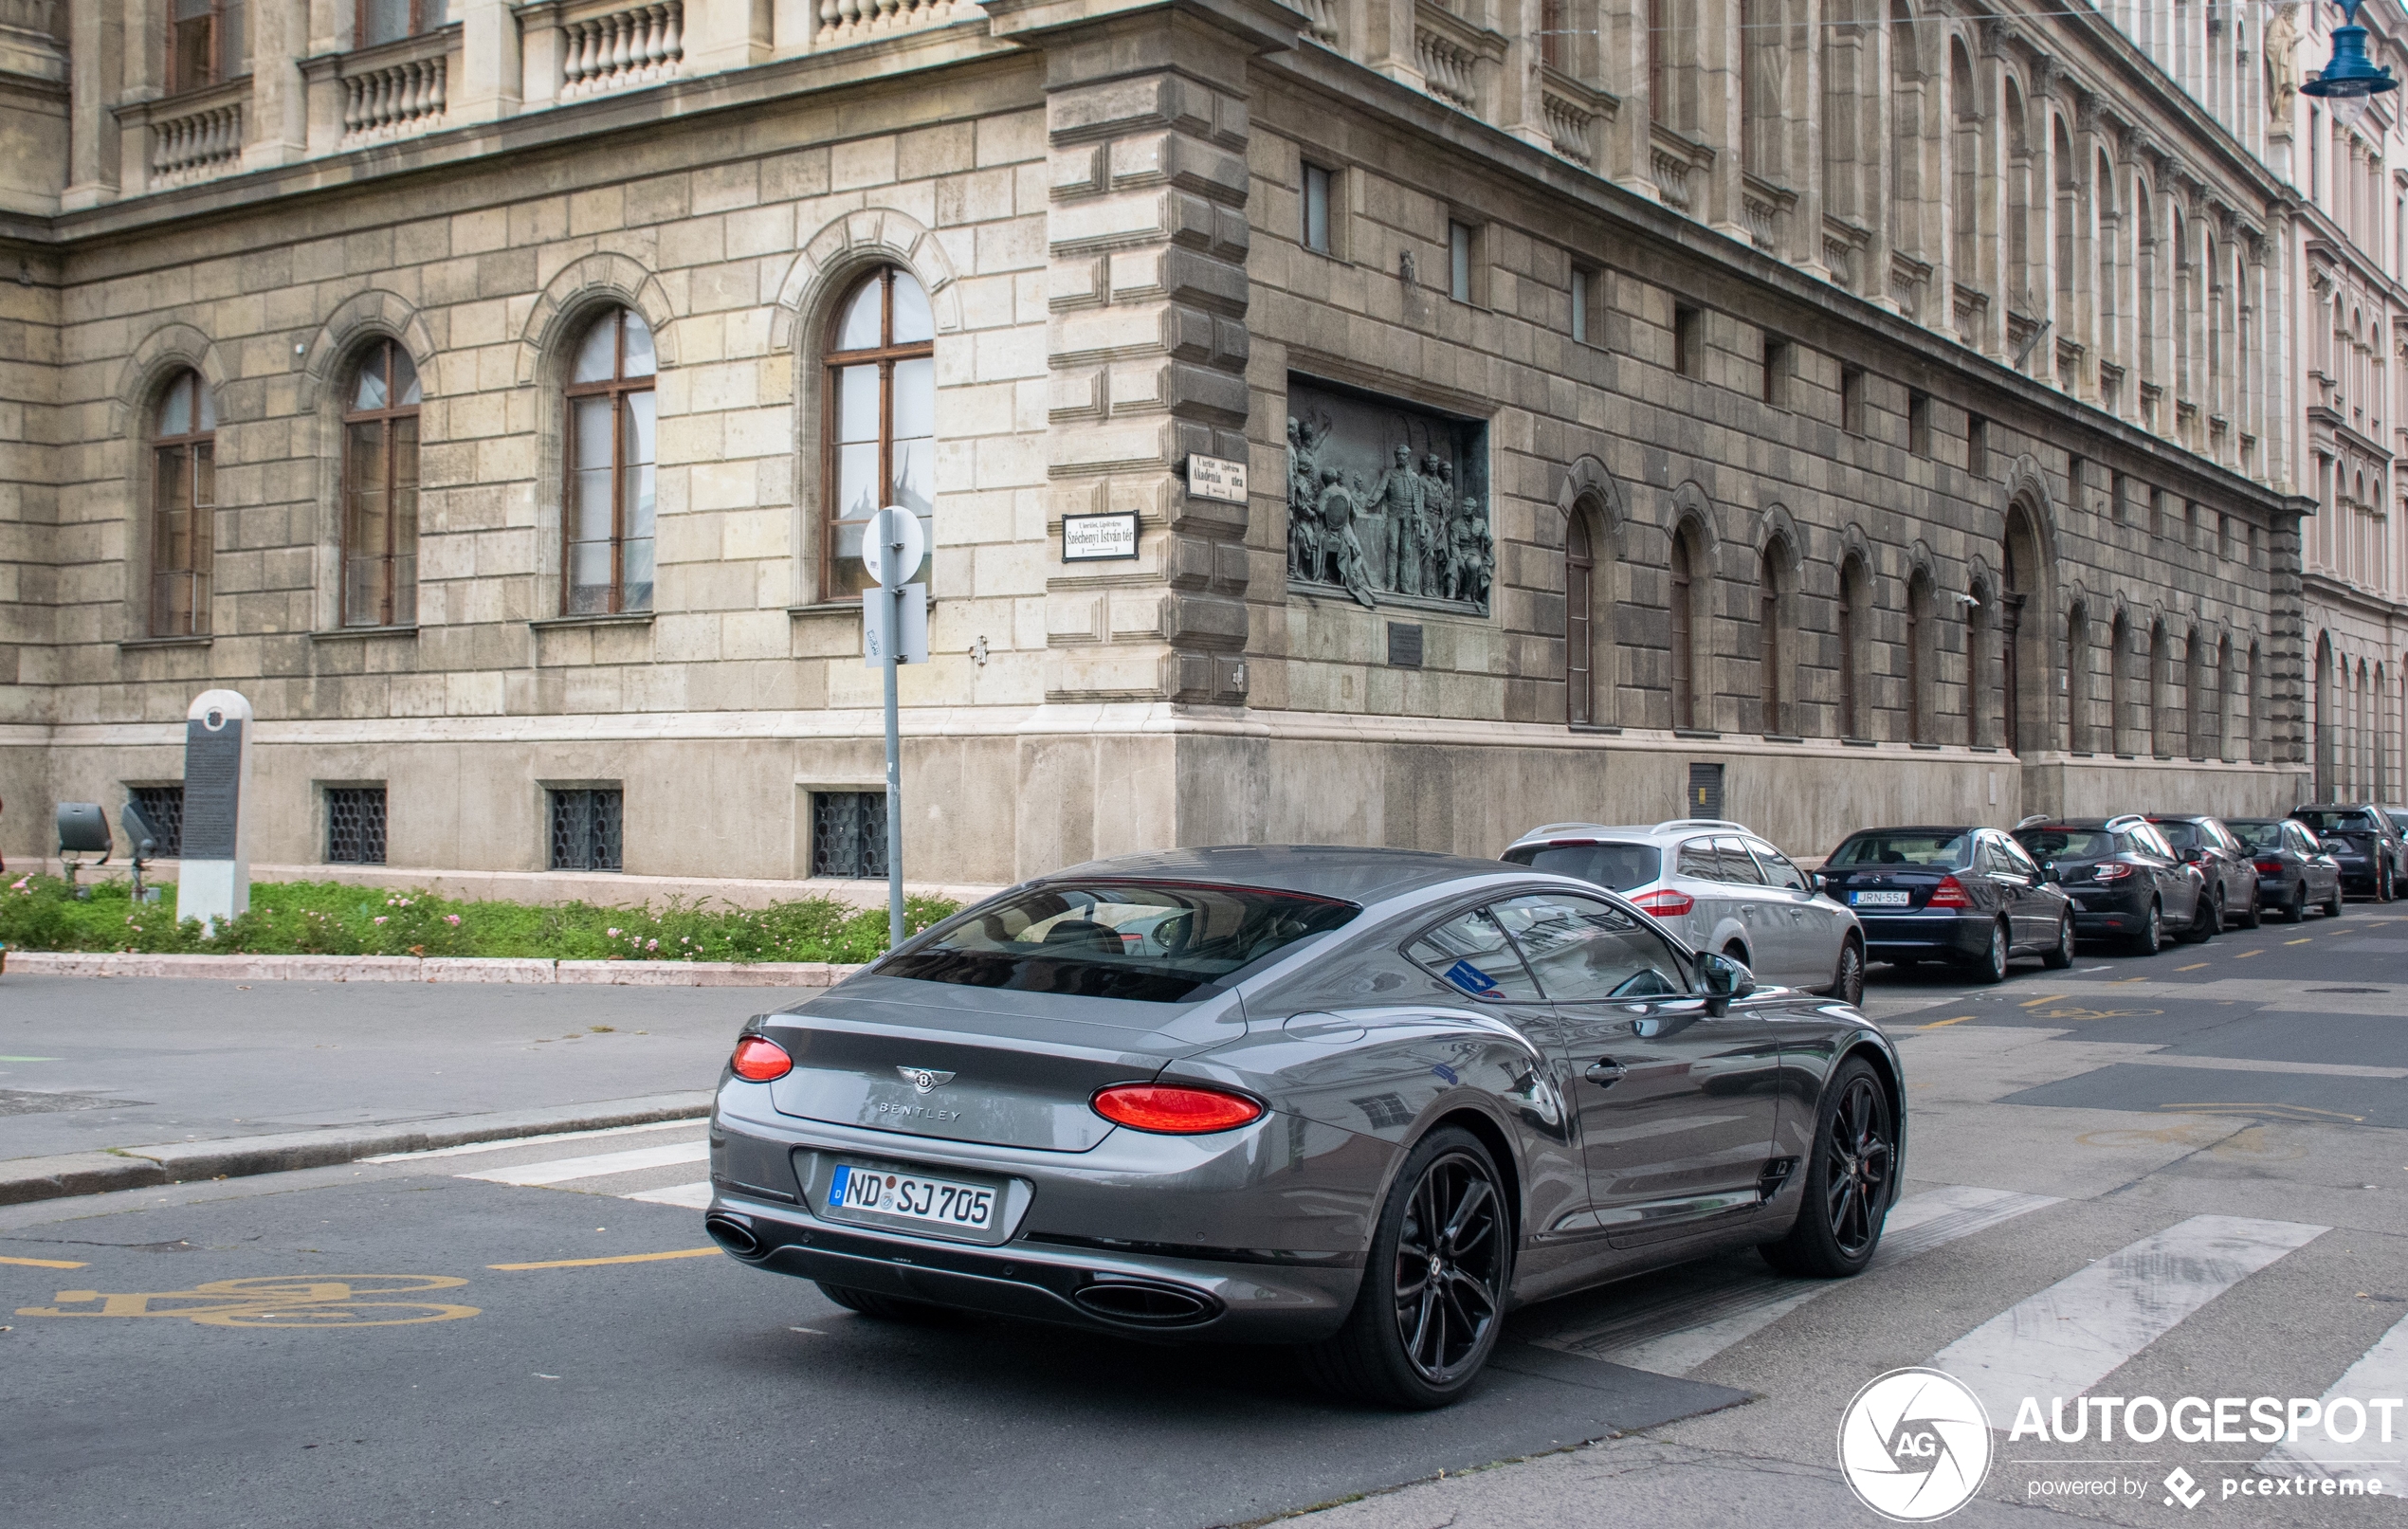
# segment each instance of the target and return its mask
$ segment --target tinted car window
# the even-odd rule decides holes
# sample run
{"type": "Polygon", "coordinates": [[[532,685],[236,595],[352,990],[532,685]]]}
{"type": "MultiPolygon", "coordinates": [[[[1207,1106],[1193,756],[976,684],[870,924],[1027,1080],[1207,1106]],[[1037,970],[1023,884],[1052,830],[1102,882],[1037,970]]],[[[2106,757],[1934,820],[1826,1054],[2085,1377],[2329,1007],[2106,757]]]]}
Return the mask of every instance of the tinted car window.
{"type": "Polygon", "coordinates": [[[1676,872],[1683,876],[1712,881],[1724,880],[1721,863],[1710,839],[1697,839],[1685,842],[1678,847],[1676,872]]]}
{"type": "Polygon", "coordinates": [[[1311,935],[1341,927],[1360,912],[1354,903],[1277,891],[1189,884],[1053,883],[1031,887],[981,905],[939,926],[925,943],[897,954],[878,968],[883,975],[972,986],[1155,1002],[1180,1002],[1212,982],[1311,935]]]}
{"type": "Polygon", "coordinates": [[[1758,862],[1765,879],[1769,884],[1796,890],[1806,890],[1810,886],[1803,874],[1791,862],[1768,846],[1759,841],[1743,841],[1758,862]]]}
{"type": "Polygon", "coordinates": [[[1997,841],[1997,846],[2014,874],[2031,877],[2038,877],[2038,867],[2021,846],[2011,838],[2002,838],[1997,841]]]}
{"type": "Polygon", "coordinates": [[[2228,828],[2242,846],[2251,849],[2269,849],[2281,847],[2285,837],[2282,824],[2261,820],[2246,820],[2227,824],[2228,828]]]}
{"type": "Polygon", "coordinates": [[[1432,929],[1408,947],[1408,956],[1433,973],[1474,997],[1513,1001],[1536,1001],[1540,992],[1501,927],[1486,909],[1472,909],[1432,929]]]}
{"type": "Polygon", "coordinates": [[[1736,838],[1725,837],[1715,840],[1716,852],[1723,867],[1723,880],[1738,883],[1761,884],[1765,878],[1742,842],[1736,838]]]}
{"type": "Polygon", "coordinates": [[[1655,881],[1660,874],[1661,851],[1653,846],[1609,843],[1581,846],[1527,846],[1509,850],[1504,858],[1511,863],[1595,883],[1616,891],[1627,891],[1655,881]]]}
{"type": "Polygon", "coordinates": [[[2196,825],[2182,822],[2170,822],[2152,825],[2160,835],[2175,849],[2185,850],[2198,846],[2207,836],[2196,825]]]}
{"type": "Polygon", "coordinates": [[[2031,856],[2039,861],[2105,859],[2119,852],[2112,837],[2102,830],[2057,828],[2041,828],[2017,831],[2014,837],[2031,856]]]}
{"type": "Polygon", "coordinates": [[[1686,977],[1669,944],[1633,916],[1602,902],[1562,894],[1538,894],[1497,902],[1494,911],[1527,957],[1546,996],[1558,1002],[1574,1002],[1682,995],[1687,990],[1686,977]]]}
{"type": "Polygon", "coordinates": [[[2293,814],[2295,819],[2320,834],[2338,830],[2363,832],[2375,830],[2376,826],[2365,812],[2355,810],[2329,810],[2303,809],[2293,814]]]}
{"type": "Polygon", "coordinates": [[[1855,835],[1844,842],[1826,865],[1844,867],[1884,865],[1898,865],[1952,869],[1971,868],[1974,838],[1970,833],[1944,830],[1921,832],[1887,830],[1855,835]]]}
{"type": "Polygon", "coordinates": [[[2176,858],[2173,849],[2158,827],[2154,825],[2143,824],[2137,826],[2131,830],[2145,851],[2164,858],[2176,858]]]}

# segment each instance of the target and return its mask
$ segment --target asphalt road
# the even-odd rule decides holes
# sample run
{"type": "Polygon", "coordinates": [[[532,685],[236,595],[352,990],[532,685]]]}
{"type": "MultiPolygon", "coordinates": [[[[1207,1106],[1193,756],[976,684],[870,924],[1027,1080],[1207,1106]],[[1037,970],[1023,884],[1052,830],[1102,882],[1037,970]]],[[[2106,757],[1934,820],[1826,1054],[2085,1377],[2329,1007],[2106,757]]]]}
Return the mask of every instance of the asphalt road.
{"type": "MultiPolygon", "coordinates": [[[[2353,904],[2349,916],[2043,973],[2026,963],[1998,990],[1877,972],[1868,1006],[1902,1035],[1911,1086],[1908,1192],[1872,1271],[1837,1284],[1777,1280],[1751,1254],[1696,1265],[1518,1313],[1501,1367],[1462,1408],[1415,1417],[1367,1412],[1317,1398],[1275,1353],[1156,1347],[975,1320],[896,1327],[837,1311],[809,1287],[699,1251],[700,1129],[686,1123],[0,1210],[0,1369],[12,1397],[0,1492],[10,1520],[46,1525],[404,1523],[1208,1526],[1254,1521],[1370,1493],[1299,1522],[1333,1529],[1763,1521],[1873,1524],[1834,1470],[1833,1432],[1847,1399],[1880,1372],[1936,1361],[2006,1389],[2024,1373],[2097,1374],[2090,1394],[2321,1397],[2353,1372],[2361,1394],[2399,1394],[2408,1370],[2408,910],[2353,904]]],[[[1951,1522],[1989,1523],[2050,1513],[2113,1521],[2399,1522],[2399,1502],[2222,1500],[2223,1480],[2266,1481],[2263,1446],[2009,1443],[2001,1433],[1983,1496],[1951,1522]],[[2170,1502],[2158,1483],[2179,1465],[2209,1491],[2196,1511],[2170,1502]],[[2058,1496],[2055,1487],[2105,1478],[2137,1488],[2109,1498],[2058,1496]]],[[[2367,1435],[2349,1466],[2408,1490],[2408,1443],[2367,1435]]]]}

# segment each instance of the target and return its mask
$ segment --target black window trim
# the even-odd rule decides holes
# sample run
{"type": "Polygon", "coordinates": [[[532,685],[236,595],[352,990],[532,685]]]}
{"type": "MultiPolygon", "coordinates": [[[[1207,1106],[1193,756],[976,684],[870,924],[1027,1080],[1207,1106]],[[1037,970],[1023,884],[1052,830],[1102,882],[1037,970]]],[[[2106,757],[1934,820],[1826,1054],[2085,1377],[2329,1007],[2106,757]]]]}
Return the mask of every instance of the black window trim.
{"type": "MultiPolygon", "coordinates": [[[[1444,983],[1448,979],[1410,954],[1411,947],[1443,925],[1475,910],[1487,913],[1512,949],[1533,989],[1541,995],[1536,1002],[1552,1007],[1558,1002],[1579,1003],[1622,1000],[1556,1000],[1549,997],[1513,935],[1494,914],[1493,904],[1515,897],[1541,895],[1579,897],[1602,902],[1637,918],[1642,930],[1665,940],[1679,969],[1687,975],[1688,992],[1682,996],[1697,997],[1698,954],[1641,909],[1614,894],[1591,886],[1523,885],[1501,888],[1457,905],[1414,928],[1398,941],[1396,951],[1408,964],[1444,983]]],[[[1533,1000],[1485,997],[1465,992],[1449,982],[1446,986],[1470,1001],[1490,1004],[1528,1003],[1533,1000]]]]}

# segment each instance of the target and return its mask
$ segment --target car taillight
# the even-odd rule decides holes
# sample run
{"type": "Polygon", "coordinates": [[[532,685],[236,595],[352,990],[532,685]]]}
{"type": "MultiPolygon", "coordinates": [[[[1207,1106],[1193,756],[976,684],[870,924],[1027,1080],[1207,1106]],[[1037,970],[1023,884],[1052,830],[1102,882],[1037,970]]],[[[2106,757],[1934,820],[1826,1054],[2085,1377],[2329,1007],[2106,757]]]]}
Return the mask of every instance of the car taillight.
{"type": "Polygon", "coordinates": [[[1973,906],[1973,901],[1963,886],[1951,875],[1943,878],[1933,890],[1926,906],[1940,908],[1968,908],[1973,906]]]}
{"type": "Polygon", "coordinates": [[[783,1077],[793,1069],[791,1055],[776,1043],[759,1035],[747,1035],[739,1040],[731,1059],[731,1067],[739,1078],[756,1082],[768,1082],[783,1077]]]}
{"type": "Polygon", "coordinates": [[[2283,866],[2279,859],[2268,858],[2254,861],[2254,868],[2259,874],[2265,876],[2276,876],[2282,874],[2283,866]]]}
{"type": "Polygon", "coordinates": [[[1633,904],[1642,910],[1657,917],[1671,917],[1685,915],[1690,912],[1694,906],[1694,898],[1670,888],[1659,888],[1633,899],[1633,904]]]}
{"type": "Polygon", "coordinates": [[[1192,1086],[1133,1083],[1107,1086],[1091,1097],[1091,1107],[1106,1119],[1137,1129],[1160,1134],[1206,1134],[1232,1129],[1259,1119],[1266,1111],[1251,1099],[1215,1089],[1192,1086]]]}
{"type": "Polygon", "coordinates": [[[2101,864],[2095,866],[2092,873],[2095,881],[2109,882],[2125,878],[2133,874],[2133,869],[2130,865],[2121,863],[2110,862],[2101,864]]]}

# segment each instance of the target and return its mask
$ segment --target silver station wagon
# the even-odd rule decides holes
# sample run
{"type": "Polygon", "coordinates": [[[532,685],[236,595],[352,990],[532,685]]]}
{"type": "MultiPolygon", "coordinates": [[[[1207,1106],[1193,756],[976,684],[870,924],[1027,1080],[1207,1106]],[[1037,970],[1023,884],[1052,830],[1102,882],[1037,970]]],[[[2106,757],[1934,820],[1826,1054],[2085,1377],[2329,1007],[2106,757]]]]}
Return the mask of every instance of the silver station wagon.
{"type": "Polygon", "coordinates": [[[1816,890],[1812,879],[1745,826],[1724,820],[1681,819],[1640,827],[1560,822],[1531,829],[1504,852],[1505,862],[1586,880],[1619,893],[1679,934],[1694,949],[1724,954],[1748,966],[1758,979],[1821,992],[1852,1004],[1863,998],[1865,940],[1855,914],[1816,890]]]}

